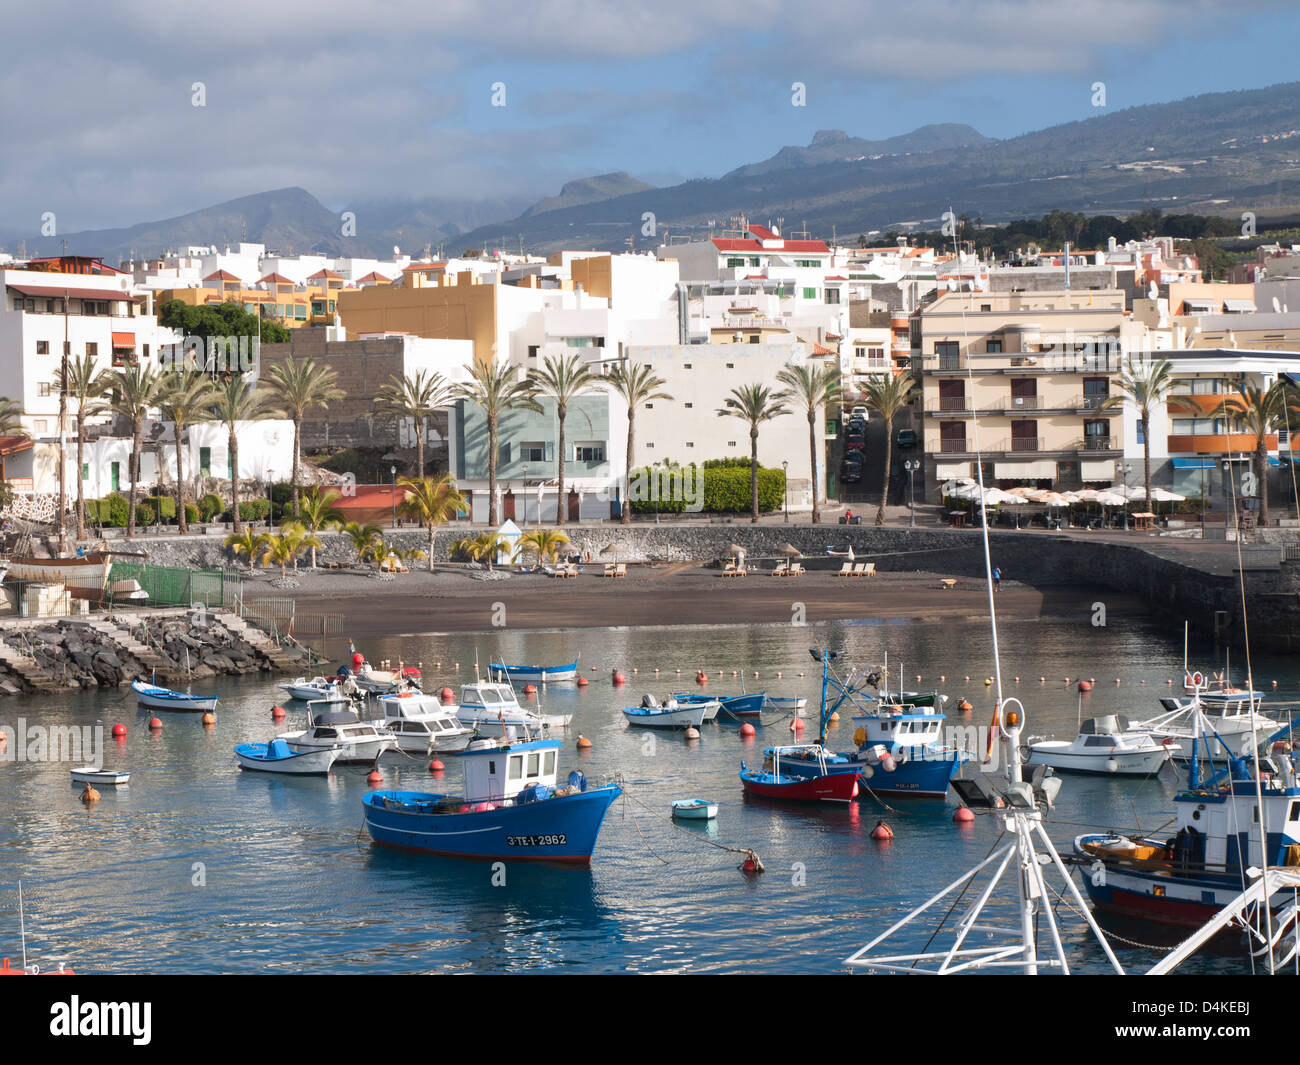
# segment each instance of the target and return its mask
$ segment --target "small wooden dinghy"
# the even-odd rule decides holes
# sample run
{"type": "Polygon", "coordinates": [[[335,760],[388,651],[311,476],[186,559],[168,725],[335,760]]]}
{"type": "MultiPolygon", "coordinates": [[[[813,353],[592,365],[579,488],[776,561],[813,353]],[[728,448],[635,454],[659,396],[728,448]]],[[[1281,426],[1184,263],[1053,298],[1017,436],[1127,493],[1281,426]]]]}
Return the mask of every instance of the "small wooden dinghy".
{"type": "Polygon", "coordinates": [[[691,820],[711,820],[716,818],[718,809],[716,804],[700,799],[685,799],[672,801],[672,815],[676,818],[691,820]]]}
{"type": "Polygon", "coordinates": [[[129,781],[130,773],[120,772],[90,766],[71,769],[71,778],[74,782],[106,786],[126,785],[129,781]]]}

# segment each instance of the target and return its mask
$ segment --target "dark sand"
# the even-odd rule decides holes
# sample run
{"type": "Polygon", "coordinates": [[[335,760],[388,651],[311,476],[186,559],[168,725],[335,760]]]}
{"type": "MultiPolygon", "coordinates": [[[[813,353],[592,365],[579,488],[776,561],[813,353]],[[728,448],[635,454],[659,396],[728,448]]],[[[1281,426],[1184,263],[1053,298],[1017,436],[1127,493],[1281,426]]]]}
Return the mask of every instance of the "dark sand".
{"type": "MultiPolygon", "coordinates": [[[[743,578],[724,578],[714,569],[693,565],[630,568],[626,579],[602,578],[598,564],[575,579],[554,579],[541,574],[515,574],[501,581],[475,581],[463,570],[442,565],[435,574],[413,570],[386,582],[364,571],[302,571],[298,589],[278,589],[269,583],[270,572],[244,582],[245,598],[282,597],[296,600],[304,636],[311,630],[307,615],[322,613],[341,616],[350,635],[356,637],[487,630],[504,625],[517,629],[790,623],[801,607],[806,623],[850,619],[906,619],[921,623],[987,619],[987,593],[983,580],[962,577],[951,591],[940,586],[941,574],[883,573],[873,578],[842,578],[829,571],[812,571],[793,579],[756,574],[743,578]]],[[[1006,581],[996,598],[1000,620],[1090,619],[1095,601],[1104,600],[1110,617],[1143,615],[1148,609],[1138,597],[1080,585],[1060,585],[1041,588],[1006,581]]]]}

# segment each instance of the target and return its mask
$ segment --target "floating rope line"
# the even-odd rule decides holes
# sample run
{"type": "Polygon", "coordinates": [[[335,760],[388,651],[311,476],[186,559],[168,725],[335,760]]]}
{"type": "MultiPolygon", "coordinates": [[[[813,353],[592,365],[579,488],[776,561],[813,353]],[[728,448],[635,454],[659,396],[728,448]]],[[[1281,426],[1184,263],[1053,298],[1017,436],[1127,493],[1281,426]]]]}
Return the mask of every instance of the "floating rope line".
{"type": "MultiPolygon", "coordinates": [[[[670,814],[667,819],[671,827],[678,831],[686,834],[689,838],[726,852],[743,855],[747,860],[754,862],[757,871],[761,872],[763,868],[762,863],[755,851],[749,848],[730,846],[709,839],[687,829],[673,821],[670,814]]],[[[623,782],[623,795],[625,802],[629,801],[636,804],[655,816],[662,816],[655,810],[631,795],[629,787],[623,782]]]]}

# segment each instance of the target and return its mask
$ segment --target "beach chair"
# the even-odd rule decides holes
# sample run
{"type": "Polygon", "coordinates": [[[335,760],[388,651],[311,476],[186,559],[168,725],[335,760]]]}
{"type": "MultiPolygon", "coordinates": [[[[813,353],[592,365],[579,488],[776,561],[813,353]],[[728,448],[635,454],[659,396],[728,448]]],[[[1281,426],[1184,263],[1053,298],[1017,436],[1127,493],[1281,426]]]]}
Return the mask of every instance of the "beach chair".
{"type": "Polygon", "coordinates": [[[563,575],[567,578],[577,578],[579,575],[579,568],[577,564],[572,562],[567,564],[566,570],[563,575]]]}
{"type": "Polygon", "coordinates": [[[942,578],[940,582],[943,590],[952,590],[955,586],[958,580],[954,578],[942,578]]]}
{"type": "Polygon", "coordinates": [[[771,576],[775,577],[786,576],[790,574],[790,564],[787,560],[778,563],[771,572],[771,576]]]}
{"type": "Polygon", "coordinates": [[[605,563],[602,576],[608,578],[612,578],[616,576],[616,567],[614,563],[605,563]]]}
{"type": "Polygon", "coordinates": [[[836,576],[845,577],[853,576],[853,563],[849,562],[844,562],[836,576]]]}
{"type": "Polygon", "coordinates": [[[862,574],[867,577],[874,577],[876,573],[875,563],[865,563],[865,568],[862,574]]]}
{"type": "Polygon", "coordinates": [[[627,574],[626,564],[620,563],[616,565],[615,576],[617,578],[626,578],[627,574]]]}
{"type": "Polygon", "coordinates": [[[742,564],[737,566],[735,575],[739,577],[748,577],[749,569],[748,565],[742,564]]]}
{"type": "Polygon", "coordinates": [[[720,575],[723,577],[731,577],[736,575],[738,571],[735,562],[728,562],[722,570],[720,575]]]}
{"type": "Polygon", "coordinates": [[[867,563],[859,563],[854,565],[851,575],[854,577],[860,577],[865,575],[867,563]]]}
{"type": "Polygon", "coordinates": [[[796,576],[804,574],[805,570],[801,563],[797,562],[790,562],[788,570],[788,576],[796,576]]]}

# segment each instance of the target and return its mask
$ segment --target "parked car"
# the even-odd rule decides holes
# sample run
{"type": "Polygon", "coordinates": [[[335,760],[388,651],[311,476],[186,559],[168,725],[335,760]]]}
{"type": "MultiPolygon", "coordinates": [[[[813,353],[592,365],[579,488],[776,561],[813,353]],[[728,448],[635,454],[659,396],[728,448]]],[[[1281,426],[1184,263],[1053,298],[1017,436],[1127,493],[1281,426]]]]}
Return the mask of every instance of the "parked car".
{"type": "Polygon", "coordinates": [[[844,462],[841,467],[840,480],[844,483],[857,483],[861,481],[863,465],[861,462],[854,463],[844,462]]]}
{"type": "Polygon", "coordinates": [[[851,417],[856,418],[860,417],[865,422],[869,417],[869,411],[867,407],[863,406],[855,406],[851,412],[851,417]]]}
{"type": "Polygon", "coordinates": [[[845,429],[846,432],[865,432],[866,424],[864,420],[855,417],[850,419],[846,424],[845,429]]]}
{"type": "Polygon", "coordinates": [[[865,435],[861,434],[849,434],[845,440],[845,448],[846,452],[853,451],[861,452],[865,451],[866,446],[865,435]]]}
{"type": "Polygon", "coordinates": [[[915,447],[917,442],[917,438],[915,430],[911,429],[900,429],[896,431],[895,440],[895,444],[902,449],[910,449],[915,447]]]}

